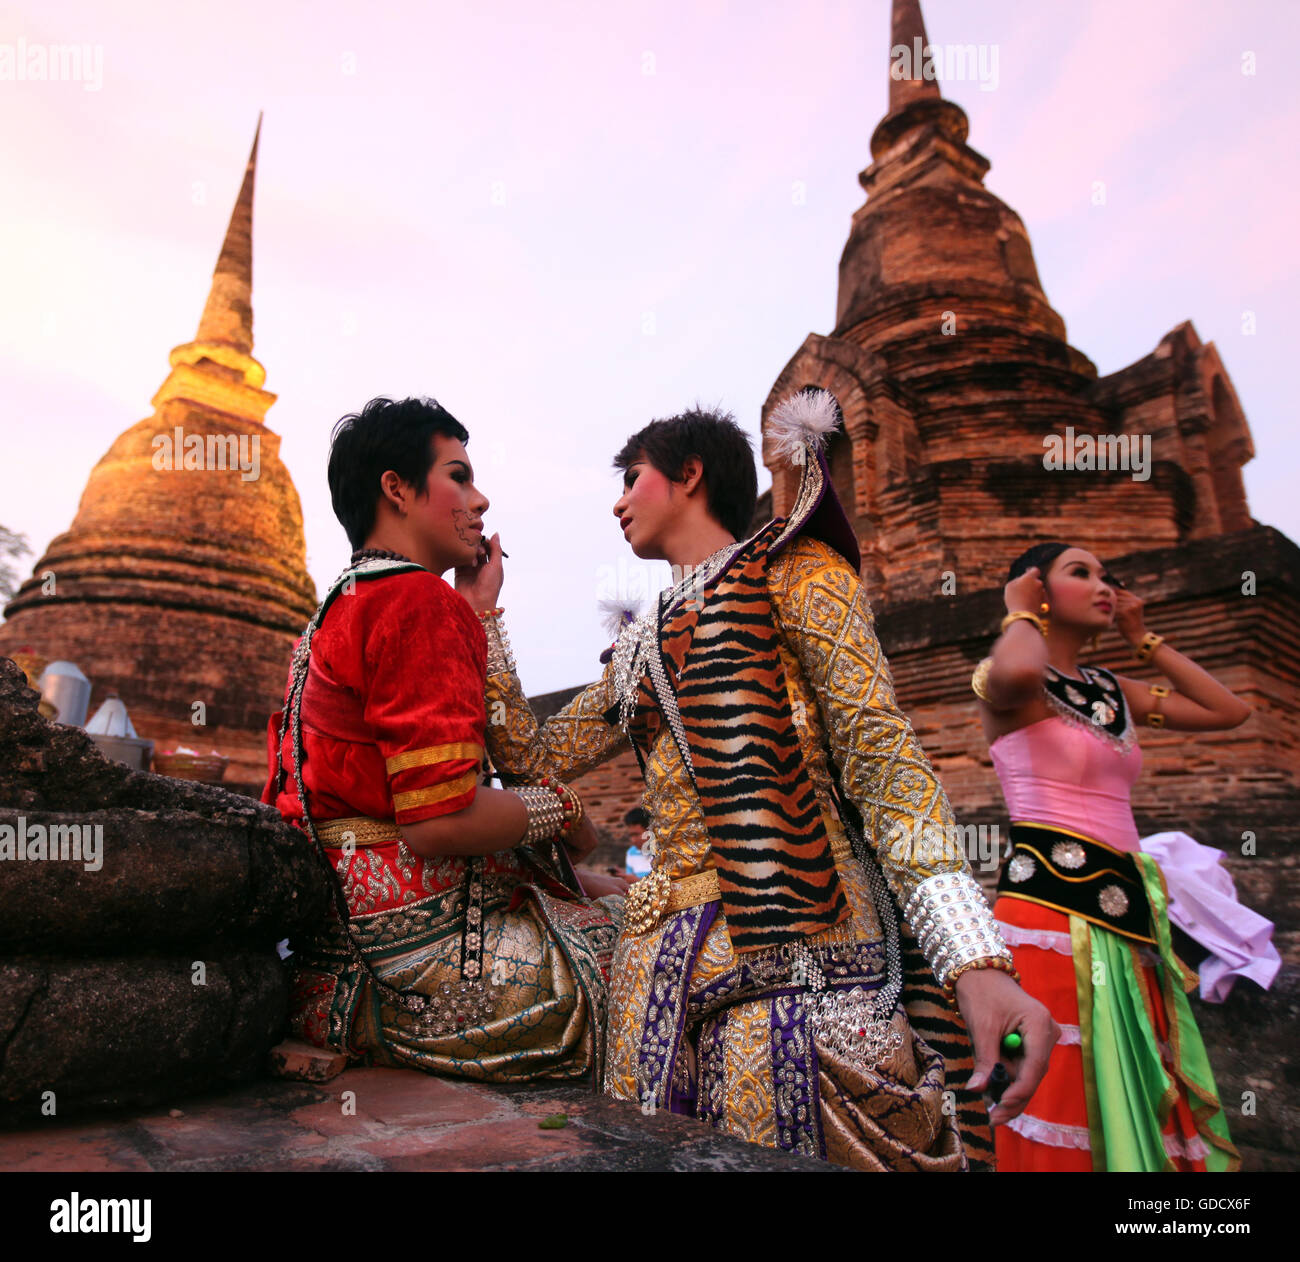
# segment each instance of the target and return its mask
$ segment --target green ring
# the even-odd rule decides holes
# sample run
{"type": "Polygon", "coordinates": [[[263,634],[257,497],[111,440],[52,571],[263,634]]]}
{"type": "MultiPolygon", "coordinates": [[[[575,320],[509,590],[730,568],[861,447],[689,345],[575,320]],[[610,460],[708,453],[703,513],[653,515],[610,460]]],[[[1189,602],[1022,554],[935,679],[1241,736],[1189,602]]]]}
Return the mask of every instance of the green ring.
{"type": "Polygon", "coordinates": [[[1015,1052],[1021,1049],[1023,1042],[1022,1036],[1017,1032],[1014,1031],[1005,1035],[1002,1041],[1002,1048],[1008,1052],[1015,1052]]]}

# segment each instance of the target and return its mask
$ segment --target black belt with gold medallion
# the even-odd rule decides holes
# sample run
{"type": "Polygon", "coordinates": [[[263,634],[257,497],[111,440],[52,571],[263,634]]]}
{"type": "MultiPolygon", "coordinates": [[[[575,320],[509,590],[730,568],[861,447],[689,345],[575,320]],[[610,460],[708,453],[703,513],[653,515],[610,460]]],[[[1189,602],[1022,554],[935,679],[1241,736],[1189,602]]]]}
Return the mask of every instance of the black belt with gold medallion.
{"type": "Polygon", "coordinates": [[[1012,852],[1001,872],[997,888],[999,895],[1028,901],[1079,917],[1128,938],[1154,945],[1150,908],[1143,879],[1133,854],[1071,831],[1046,825],[1016,822],[1010,826],[1012,852]]]}

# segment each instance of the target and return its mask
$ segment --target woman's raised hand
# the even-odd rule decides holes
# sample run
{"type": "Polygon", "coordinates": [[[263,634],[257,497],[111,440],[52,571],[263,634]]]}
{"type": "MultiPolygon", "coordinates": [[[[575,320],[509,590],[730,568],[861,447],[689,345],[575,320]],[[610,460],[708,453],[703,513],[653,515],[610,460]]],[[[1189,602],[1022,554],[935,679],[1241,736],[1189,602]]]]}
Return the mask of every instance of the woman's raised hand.
{"type": "Polygon", "coordinates": [[[1041,613],[1041,605],[1048,600],[1046,588],[1041,580],[1039,568],[1031,567],[1007,584],[1004,589],[1004,600],[1008,613],[1022,611],[1037,614],[1041,613]]]}
{"type": "Polygon", "coordinates": [[[471,606],[477,613],[496,608],[504,578],[502,552],[498,533],[482,542],[478,560],[474,566],[458,567],[455,571],[455,589],[471,606]]]}
{"type": "Polygon", "coordinates": [[[1131,646],[1135,646],[1141,642],[1146,633],[1143,601],[1126,588],[1115,587],[1115,626],[1119,633],[1131,646]]]}

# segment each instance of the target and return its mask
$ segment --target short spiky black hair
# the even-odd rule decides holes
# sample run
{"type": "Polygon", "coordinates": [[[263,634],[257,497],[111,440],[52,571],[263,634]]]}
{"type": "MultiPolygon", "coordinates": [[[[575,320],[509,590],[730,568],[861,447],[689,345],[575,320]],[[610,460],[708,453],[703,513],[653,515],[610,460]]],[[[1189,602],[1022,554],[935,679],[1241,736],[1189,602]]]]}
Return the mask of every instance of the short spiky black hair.
{"type": "Polygon", "coordinates": [[[655,420],[629,438],[614,459],[615,468],[625,470],[638,459],[644,459],[669,480],[679,480],[685,461],[693,455],[701,460],[709,513],[739,541],[750,535],[757,497],[757,476],[750,439],[728,412],[697,407],[670,418],[655,420]]]}
{"type": "Polygon", "coordinates": [[[333,428],[328,466],[328,479],[333,507],[354,549],[361,548],[374,527],[382,474],[392,469],[403,481],[423,489],[434,459],[432,438],[436,433],[467,443],[469,431],[433,399],[409,398],[396,402],[380,396],[369,401],[361,411],[343,416],[333,428]]]}

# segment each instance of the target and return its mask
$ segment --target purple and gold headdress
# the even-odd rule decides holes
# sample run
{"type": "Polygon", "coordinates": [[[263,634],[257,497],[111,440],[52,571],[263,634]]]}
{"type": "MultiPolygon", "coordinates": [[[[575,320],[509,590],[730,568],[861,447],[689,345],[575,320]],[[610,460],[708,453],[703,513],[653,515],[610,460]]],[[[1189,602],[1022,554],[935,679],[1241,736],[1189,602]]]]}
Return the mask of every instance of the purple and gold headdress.
{"type": "Polygon", "coordinates": [[[784,529],[768,550],[774,554],[790,540],[802,534],[818,539],[832,547],[856,569],[860,568],[861,558],[857,537],[832,482],[825,452],[830,438],[839,428],[841,416],[835,397],[825,389],[806,389],[787,396],[772,412],[768,420],[767,434],[775,454],[801,470],[800,483],[784,529]]]}

